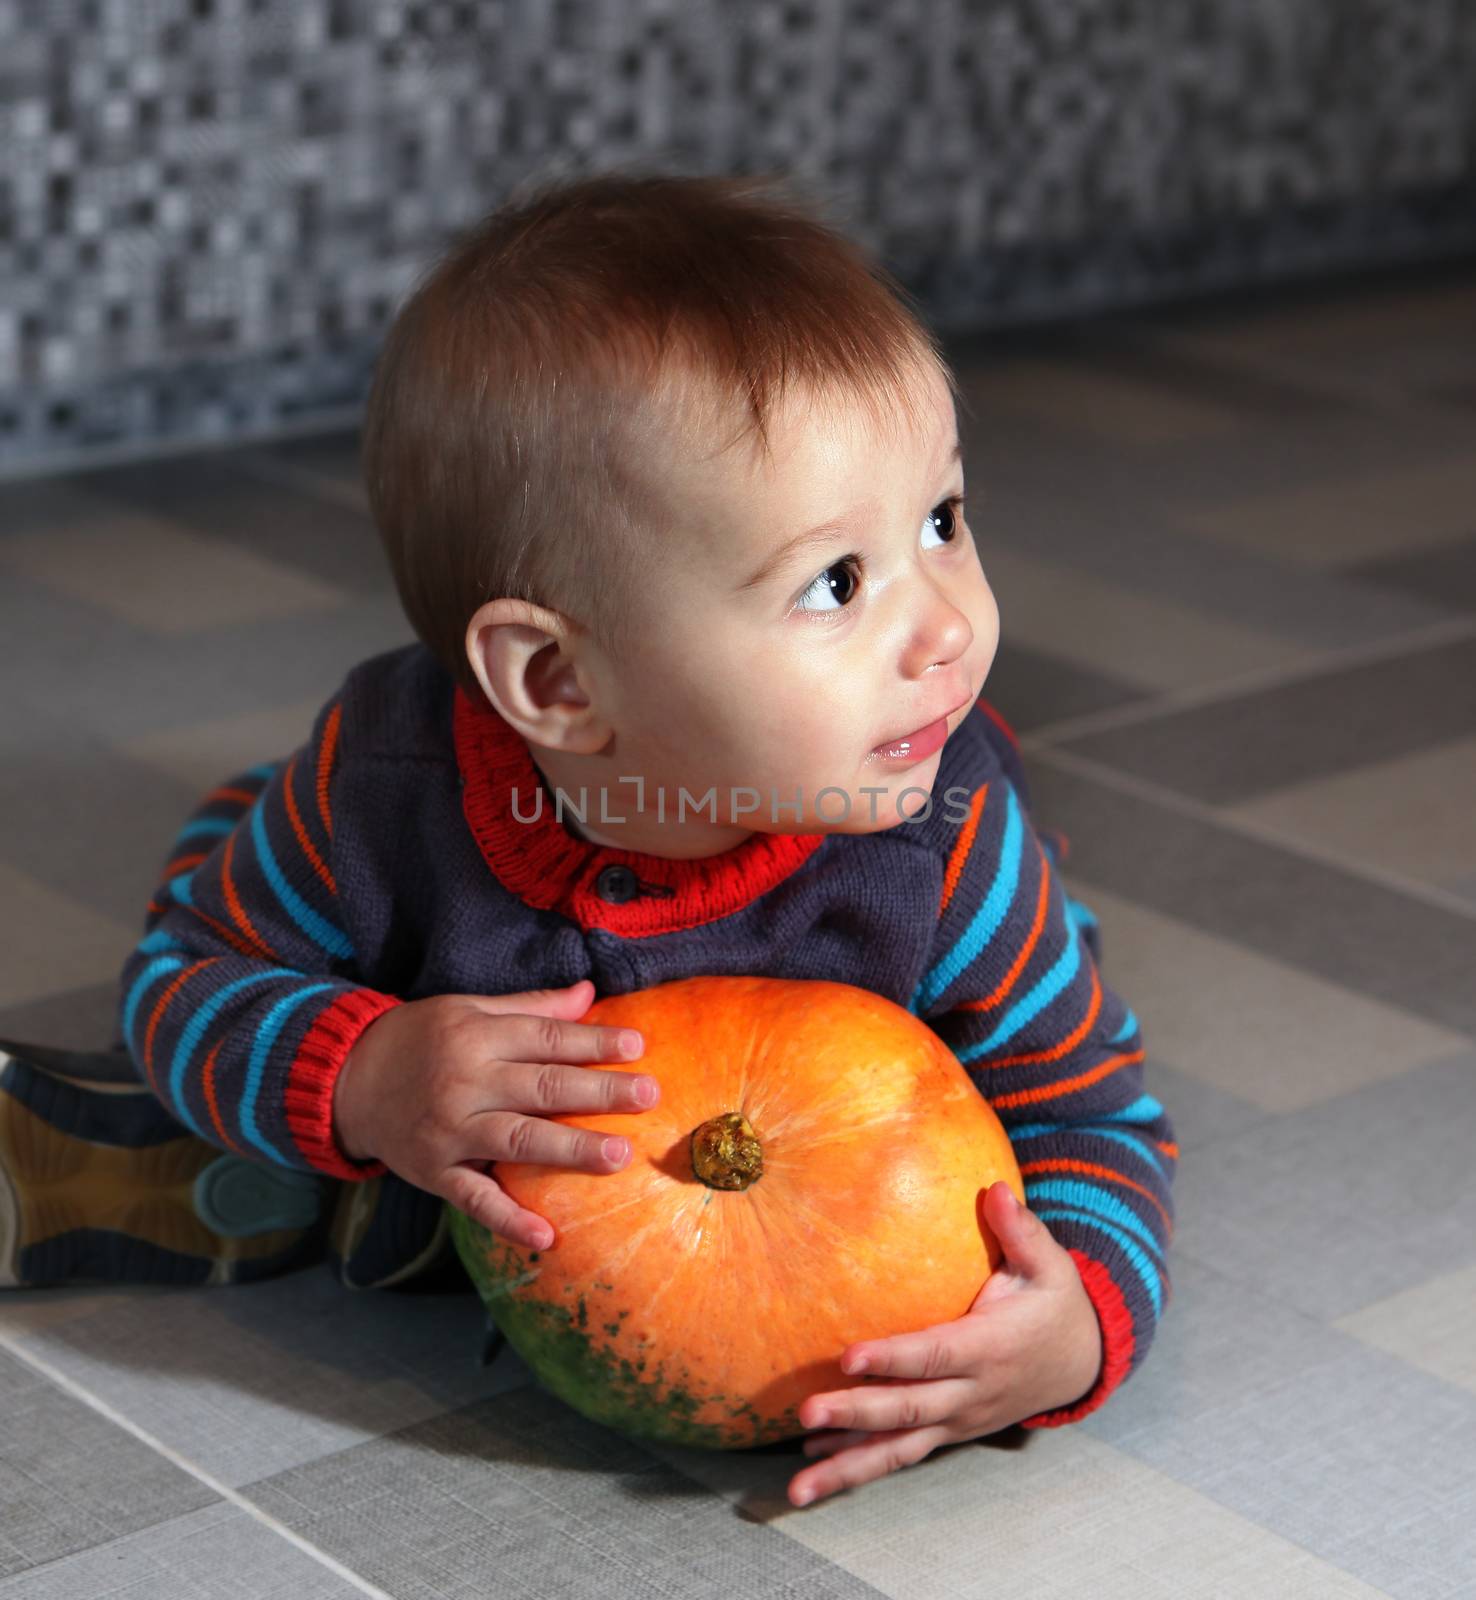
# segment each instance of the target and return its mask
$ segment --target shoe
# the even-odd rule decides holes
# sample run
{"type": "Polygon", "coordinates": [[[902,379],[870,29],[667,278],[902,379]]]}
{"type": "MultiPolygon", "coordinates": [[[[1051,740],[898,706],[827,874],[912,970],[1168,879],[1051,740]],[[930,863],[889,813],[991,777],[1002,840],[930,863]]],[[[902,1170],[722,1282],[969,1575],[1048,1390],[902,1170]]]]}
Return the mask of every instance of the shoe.
{"type": "Polygon", "coordinates": [[[389,1172],[368,1180],[343,1182],[329,1228],[326,1257],[342,1284],[350,1289],[401,1288],[418,1292],[447,1291],[472,1286],[452,1241],[445,1200],[389,1172]]]}
{"type": "Polygon", "coordinates": [[[246,1282],[274,1275],[322,1255],[332,1179],[227,1154],[181,1127],[133,1070],[126,1053],[66,1051],[0,1040],[0,1286],[26,1287],[115,1282],[206,1285],[246,1282]]]}

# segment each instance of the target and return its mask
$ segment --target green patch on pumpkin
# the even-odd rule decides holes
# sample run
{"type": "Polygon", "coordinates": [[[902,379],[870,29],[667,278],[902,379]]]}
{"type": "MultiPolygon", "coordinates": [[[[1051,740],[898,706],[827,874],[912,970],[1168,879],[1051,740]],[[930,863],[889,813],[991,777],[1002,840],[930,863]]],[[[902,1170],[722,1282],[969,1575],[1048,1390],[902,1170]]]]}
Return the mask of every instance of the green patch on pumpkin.
{"type": "MultiPolygon", "coordinates": [[[[535,1252],[526,1255],[456,1209],[449,1206],[451,1237],[483,1303],[505,1337],[543,1386],[585,1417],[631,1436],[708,1449],[746,1448],[802,1431],[796,1418],[764,1421],[748,1401],[721,1395],[714,1397],[734,1417],[749,1421],[749,1433],[694,1421],[703,1403],[682,1383],[668,1379],[663,1366],[648,1374],[644,1341],[628,1355],[592,1335],[588,1305],[581,1294],[575,1310],[526,1291],[542,1276],[535,1252]]],[[[628,1308],[600,1327],[612,1342],[619,1337],[628,1308]]],[[[614,1284],[596,1283],[600,1290],[613,1291],[614,1284]]]]}

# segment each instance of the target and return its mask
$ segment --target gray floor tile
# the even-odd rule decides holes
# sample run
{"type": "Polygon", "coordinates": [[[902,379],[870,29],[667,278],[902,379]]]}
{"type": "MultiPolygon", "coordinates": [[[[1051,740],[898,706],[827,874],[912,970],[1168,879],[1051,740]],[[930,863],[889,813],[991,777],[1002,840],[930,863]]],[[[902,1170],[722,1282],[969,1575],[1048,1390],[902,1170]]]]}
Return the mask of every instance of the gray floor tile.
{"type": "Polygon", "coordinates": [[[362,475],[360,456],[361,430],[353,430],[301,436],[255,447],[255,452],[271,455],[291,465],[329,477],[356,483],[360,482],[362,475]]]}
{"type": "Polygon", "coordinates": [[[1459,1267],[1476,1264],[1476,1165],[1471,1162],[1471,1132],[1476,1126],[1476,1052],[1468,1051],[1211,1143],[1182,1165],[1176,1184],[1177,1246],[1231,1279],[1325,1323],[1459,1267]],[[1419,1181],[1412,1181],[1409,1151],[1418,1151],[1419,1181]]]}
{"type": "Polygon", "coordinates": [[[993,664],[981,694],[995,707],[1018,734],[1080,715],[1129,705],[1147,698],[1136,686],[1119,681],[1106,674],[1086,670],[1077,664],[1001,637],[993,664]]]}
{"type": "Polygon", "coordinates": [[[219,1500],[211,1489],[135,1436],[54,1383],[8,1349],[0,1348],[0,1557],[0,1576],[8,1577],[156,1525],[219,1500]]]}
{"type": "Polygon", "coordinates": [[[1299,568],[1261,552],[1194,537],[1174,523],[1172,511],[1144,503],[1140,488],[1114,495],[1084,493],[1068,479],[1052,485],[1002,482],[987,489],[994,538],[1034,557],[1060,564],[1213,616],[1233,616],[1241,625],[1309,647],[1339,649],[1413,631],[1457,612],[1434,591],[1416,596],[1352,581],[1343,575],[1299,568]]]}
{"type": "Polygon", "coordinates": [[[1353,865],[1368,865],[1409,881],[1459,893],[1459,886],[1476,871],[1476,740],[1476,736],[1435,745],[1394,761],[1368,763],[1333,777],[1283,788],[1229,809],[1232,816],[1292,840],[1300,840],[1353,865]]]}
{"type": "MultiPolygon", "coordinates": [[[[1175,1294],[1150,1360],[1104,1409],[1081,1425],[1094,1436],[1400,1600],[1449,1600],[1476,1565],[1476,1517],[1471,1516],[1476,1461],[1468,1442],[1476,1425],[1476,1397],[1333,1330],[1286,1302],[1277,1281],[1246,1283],[1181,1242],[1174,1276],[1175,1294]]],[[[1286,1251],[1280,1215],[1260,1233],[1261,1261],[1269,1267],[1286,1251]]]]}
{"type": "Polygon", "coordinates": [[[0,1582],[0,1600],[243,1600],[248,1597],[272,1600],[355,1600],[366,1591],[274,1528],[239,1508],[224,1501],[0,1582]]]}
{"type": "Polygon", "coordinates": [[[88,493],[180,523],[202,535],[247,546],[253,553],[307,573],[352,594],[378,594],[392,588],[388,565],[371,519],[334,498],[316,497],[261,480],[233,466],[230,452],[204,452],[162,461],[107,468],[87,475],[88,493]]]}
{"type": "Polygon", "coordinates": [[[1476,636],[1344,668],[1143,720],[1128,727],[1063,739],[1062,748],[1211,804],[1228,806],[1289,786],[1391,759],[1469,735],[1476,726],[1476,636]]]}
{"type": "Polygon", "coordinates": [[[0,695],[0,741],[11,760],[27,752],[125,740],[214,716],[231,717],[333,692],[349,669],[366,656],[401,645],[415,637],[395,599],[384,595],[316,615],[310,627],[299,617],[280,617],[222,627],[204,635],[163,638],[143,633],[116,618],[76,605],[31,578],[10,574],[0,588],[0,635],[6,642],[8,694],[0,695]]]}
{"type": "Polygon", "coordinates": [[[1471,513],[1472,538],[1448,545],[1402,553],[1389,558],[1353,564],[1342,570],[1345,579],[1411,595],[1445,608],[1476,612],[1476,504],[1471,513]]]}
{"type": "Polygon", "coordinates": [[[1076,871],[1074,852],[1065,864],[1066,887],[1098,917],[1103,977],[1130,998],[1148,1049],[1189,1076],[1271,1114],[1296,1111],[1376,1082],[1401,1077],[1413,1068],[1467,1048],[1470,1037],[1342,984],[1334,983],[1257,949],[1251,939],[1214,936],[1181,917],[1168,916],[1114,893],[1076,871]]]}
{"type": "Polygon", "coordinates": [[[1074,850],[1068,868],[1124,897],[1365,995],[1401,1007],[1444,1027],[1476,1032],[1476,993],[1469,976],[1476,968],[1476,919],[1412,899],[1316,860],[1226,830],[1051,764],[1049,749],[1035,749],[1026,760],[1035,821],[1069,835],[1074,850]]]}
{"type": "Polygon", "coordinates": [[[11,1317],[8,1336],[222,1483],[233,1487],[317,1460],[530,1380],[528,1372],[508,1346],[489,1367],[480,1363],[485,1314],[469,1283],[464,1293],[353,1292],[343,1288],[324,1261],[259,1283],[186,1290],[162,1289],[85,1300],[68,1315],[52,1315],[44,1302],[11,1317]]]}
{"type": "MultiPolygon", "coordinates": [[[[119,992],[115,976],[106,982],[63,991],[0,1009],[0,1035],[13,1039],[80,1049],[110,1049],[117,1021],[119,992]]],[[[11,946],[7,939],[1,946],[8,961],[11,946]]]]}
{"type": "Polygon", "coordinates": [[[176,637],[290,615],[307,628],[348,601],[343,587],[307,577],[299,569],[155,517],[122,511],[107,522],[81,530],[50,529],[0,540],[0,571],[7,580],[18,571],[77,602],[87,613],[108,612],[138,630],[176,637]],[[170,601],[161,604],[160,577],[169,574],[170,601]]]}
{"type": "MultiPolygon", "coordinates": [[[[727,1502],[612,1431],[591,1423],[539,1388],[516,1389],[248,1486],[243,1491],[267,1512],[397,1597],[496,1593],[500,1600],[547,1600],[548,1595],[727,1597],[735,1592],[844,1598],[881,1594],[775,1528],[737,1517],[727,1502]]],[[[790,1476],[804,1458],[752,1458],[755,1482],[790,1476]]]]}

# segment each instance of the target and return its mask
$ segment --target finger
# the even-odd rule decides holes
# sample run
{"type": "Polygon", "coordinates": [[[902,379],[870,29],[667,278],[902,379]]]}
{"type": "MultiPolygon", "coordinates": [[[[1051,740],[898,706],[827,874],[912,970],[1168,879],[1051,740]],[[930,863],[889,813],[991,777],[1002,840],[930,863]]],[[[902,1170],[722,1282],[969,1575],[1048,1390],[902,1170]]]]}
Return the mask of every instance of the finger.
{"type": "Polygon", "coordinates": [[[497,1016],[526,1013],[575,1018],[583,1015],[594,1001],[596,993],[594,984],[587,978],[564,987],[531,990],[498,995],[466,994],[459,996],[478,1010],[497,1016]]]}
{"type": "Polygon", "coordinates": [[[499,1069],[497,1097],[504,1102],[501,1108],[489,1105],[485,1109],[539,1110],[546,1113],[565,1112],[640,1112],[648,1109],[660,1099],[659,1083],[652,1075],[615,1069],[583,1067],[560,1062],[508,1060],[499,1069]]]}
{"type": "Polygon", "coordinates": [[[869,1430],[853,1429],[815,1433],[804,1439],[801,1448],[804,1455],[814,1458],[831,1455],[839,1450],[861,1442],[873,1436],[869,1430]]]}
{"type": "Polygon", "coordinates": [[[840,1366],[848,1376],[864,1374],[866,1380],[881,1378],[925,1380],[961,1376],[975,1369],[979,1360],[986,1354],[990,1331],[985,1318],[969,1318],[872,1342],[861,1342],[842,1351],[840,1366]],[[856,1370],[851,1363],[864,1356],[865,1365],[856,1370]]]}
{"type": "Polygon", "coordinates": [[[467,1119],[467,1132],[475,1146],[479,1160],[544,1165],[589,1172],[612,1172],[626,1165],[632,1153],[629,1138],[563,1124],[540,1116],[501,1110],[475,1113],[467,1119]]]}
{"type": "Polygon", "coordinates": [[[873,1431],[907,1429],[936,1424],[958,1412],[976,1393],[978,1381],[976,1374],[965,1378],[881,1385],[812,1397],[801,1406],[801,1420],[807,1427],[873,1431]]]}
{"type": "Polygon", "coordinates": [[[922,1459],[948,1438],[947,1430],[938,1426],[879,1434],[840,1452],[815,1467],[801,1471],[789,1484],[791,1504],[802,1505],[842,1489],[855,1487],[922,1459]]]}
{"type": "Polygon", "coordinates": [[[453,1168],[437,1192],[452,1205],[488,1231],[514,1244],[533,1249],[545,1248],[553,1242],[553,1230],[543,1218],[521,1206],[494,1180],[465,1165],[453,1168]]]}
{"type": "Polygon", "coordinates": [[[573,1021],[565,1018],[516,1013],[510,1013],[499,1019],[494,1054],[497,1059],[539,1064],[565,1062],[576,1063],[629,1060],[643,1053],[644,1042],[639,1030],[633,1028],[573,1021]]]}

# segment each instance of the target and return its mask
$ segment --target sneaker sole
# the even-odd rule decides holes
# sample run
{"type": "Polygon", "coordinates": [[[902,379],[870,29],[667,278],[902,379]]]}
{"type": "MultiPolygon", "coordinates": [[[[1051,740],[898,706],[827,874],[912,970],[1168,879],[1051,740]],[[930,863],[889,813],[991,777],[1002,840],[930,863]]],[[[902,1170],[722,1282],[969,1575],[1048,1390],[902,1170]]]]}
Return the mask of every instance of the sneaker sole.
{"type": "Polygon", "coordinates": [[[193,1285],[233,1283],[286,1270],[313,1234],[321,1201],[314,1183],[313,1220],[306,1221],[302,1188],[286,1197],[296,1209],[286,1209],[281,1193],[269,1197],[262,1217],[250,1218],[250,1195],[262,1198],[261,1185],[244,1184],[235,1168],[253,1166],[182,1130],[144,1084],[82,1082],[0,1050],[0,1286],[35,1287],[66,1283],[130,1282],[193,1285]],[[196,1207],[197,1195],[225,1199],[206,1214],[238,1231],[228,1233],[206,1224],[196,1207]]]}

